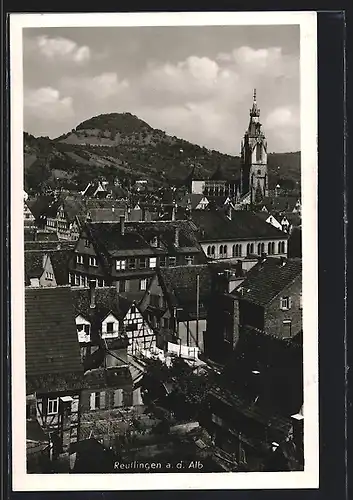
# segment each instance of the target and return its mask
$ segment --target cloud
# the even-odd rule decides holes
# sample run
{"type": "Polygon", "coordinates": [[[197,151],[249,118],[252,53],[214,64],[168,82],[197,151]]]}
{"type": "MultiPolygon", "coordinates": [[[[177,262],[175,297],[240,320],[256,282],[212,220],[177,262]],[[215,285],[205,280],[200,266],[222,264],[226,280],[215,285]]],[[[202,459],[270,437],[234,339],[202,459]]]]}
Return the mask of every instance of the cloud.
{"type": "Polygon", "coordinates": [[[228,53],[219,53],[215,59],[221,63],[226,63],[236,71],[250,75],[260,75],[265,73],[274,77],[287,76],[285,77],[293,76],[298,70],[298,60],[290,55],[285,55],[280,47],[261,48],[257,49],[247,46],[243,46],[233,50],[228,53]]]}
{"type": "Polygon", "coordinates": [[[239,154],[239,144],[248,123],[253,90],[257,87],[258,101],[261,111],[261,118],[271,151],[295,150],[299,148],[299,60],[296,55],[286,54],[277,46],[257,48],[242,46],[207,57],[194,53],[175,61],[145,59],[146,63],[136,64],[127,60],[121,65],[115,60],[111,47],[108,55],[102,48],[96,47],[92,51],[86,46],[80,46],[67,38],[42,36],[32,40],[37,44],[37,51],[43,56],[29,59],[39,65],[38,78],[39,84],[31,82],[31,87],[41,87],[34,93],[27,95],[26,113],[33,117],[40,115],[30,103],[40,101],[39,109],[45,104],[47,118],[52,112],[53,119],[48,118],[46,135],[54,136],[53,130],[57,130],[55,123],[65,115],[67,122],[62,122],[60,133],[66,132],[85,119],[103,113],[130,111],[157,128],[204,146],[232,154],[239,154]],[[49,66],[48,61],[70,61],[77,64],[73,67],[59,66],[55,74],[55,66],[49,66]],[[86,62],[84,69],[78,62],[86,62]],[[102,57],[98,60],[99,50],[102,57]]]}
{"type": "Polygon", "coordinates": [[[273,110],[267,117],[265,121],[266,125],[269,129],[272,129],[285,126],[295,126],[297,123],[296,117],[291,109],[287,107],[281,107],[273,110]]]}
{"type": "Polygon", "coordinates": [[[46,35],[40,35],[25,45],[31,50],[36,50],[48,60],[55,62],[62,61],[71,62],[81,64],[87,63],[91,57],[91,52],[89,46],[80,46],[75,42],[69,39],[61,37],[50,38],[46,35]]]}
{"type": "Polygon", "coordinates": [[[118,95],[129,87],[129,81],[126,79],[120,80],[116,72],[107,72],[99,75],[83,77],[78,76],[76,77],[67,77],[62,79],[61,84],[67,93],[72,93],[81,94],[85,93],[87,99],[87,94],[91,97],[101,100],[116,96],[118,95]]]}
{"type": "Polygon", "coordinates": [[[41,119],[42,120],[47,120],[60,121],[71,117],[74,115],[73,110],[73,101],[71,97],[61,97],[59,91],[51,87],[44,87],[37,89],[27,89],[24,93],[24,103],[25,111],[31,115],[41,119]]]}
{"type": "Polygon", "coordinates": [[[268,114],[268,115],[265,119],[265,126],[276,144],[280,144],[284,150],[291,151],[300,149],[299,142],[300,123],[299,118],[299,112],[293,107],[286,107],[285,106],[276,108],[268,114]]]}

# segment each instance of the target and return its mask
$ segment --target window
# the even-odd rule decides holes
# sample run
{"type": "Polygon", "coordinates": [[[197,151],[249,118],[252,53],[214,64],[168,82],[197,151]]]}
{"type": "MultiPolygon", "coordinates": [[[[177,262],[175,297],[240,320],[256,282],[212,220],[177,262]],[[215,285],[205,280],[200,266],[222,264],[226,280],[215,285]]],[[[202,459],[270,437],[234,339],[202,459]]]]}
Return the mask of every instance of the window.
{"type": "Polygon", "coordinates": [[[135,269],[136,267],[136,260],[134,259],[129,259],[128,264],[128,268],[131,269],[135,269]]]}
{"type": "Polygon", "coordinates": [[[51,281],[52,279],[53,281],[54,276],[52,272],[48,272],[47,270],[46,275],[46,279],[51,281]]]}
{"type": "Polygon", "coordinates": [[[119,292],[126,292],[126,280],[119,280],[117,283],[117,287],[119,292]]]}
{"type": "Polygon", "coordinates": [[[59,405],[59,398],[54,398],[56,399],[48,399],[47,406],[47,415],[54,415],[58,413],[59,405]]]}
{"type": "Polygon", "coordinates": [[[223,250],[223,256],[226,257],[227,257],[228,249],[227,250],[227,245],[224,245],[223,250]]]}
{"type": "Polygon", "coordinates": [[[281,254],[285,253],[285,243],[283,240],[282,242],[278,242],[278,253],[281,254]]]}
{"type": "MultiPolygon", "coordinates": [[[[262,159],[262,147],[260,143],[258,143],[256,147],[256,161],[261,161],[262,159]]],[[[258,175],[262,174],[261,173],[261,170],[258,170],[258,175]]]]}
{"type": "Polygon", "coordinates": [[[114,331],[114,322],[107,322],[106,325],[106,331],[108,334],[112,334],[114,331]]]}
{"type": "Polygon", "coordinates": [[[82,332],[89,336],[90,332],[90,325],[86,324],[81,324],[77,325],[77,332],[82,332]]]}
{"type": "Polygon", "coordinates": [[[165,267],[167,266],[167,262],[166,258],[167,260],[166,256],[161,256],[159,259],[159,266],[161,267],[165,267]]]}
{"type": "Polygon", "coordinates": [[[126,260],[116,260],[116,270],[125,270],[126,268],[126,260]]]}
{"type": "Polygon", "coordinates": [[[100,287],[104,287],[105,284],[103,279],[99,278],[97,281],[97,286],[100,287]]]}
{"type": "Polygon", "coordinates": [[[89,257],[89,266],[95,267],[97,266],[97,262],[96,257],[89,257]]]}
{"type": "Polygon", "coordinates": [[[265,244],[263,243],[259,243],[257,247],[257,251],[258,255],[262,255],[265,251],[265,244]]]}
{"type": "Polygon", "coordinates": [[[87,239],[85,239],[85,243],[84,241],[85,247],[89,247],[90,245],[90,241],[87,239]]]}
{"type": "Polygon", "coordinates": [[[185,257],[185,258],[187,266],[188,265],[192,265],[194,262],[194,256],[189,256],[191,255],[185,257]]]}
{"type": "Polygon", "coordinates": [[[207,249],[207,256],[210,256],[211,254],[211,246],[208,246],[207,249]]]}
{"type": "Polygon", "coordinates": [[[283,320],[284,334],[284,338],[290,338],[292,335],[292,324],[291,320],[283,320]]]}
{"type": "Polygon", "coordinates": [[[153,269],[154,268],[156,268],[157,261],[156,257],[153,257],[149,259],[149,267],[153,269]]]}
{"type": "Polygon", "coordinates": [[[142,279],[140,280],[139,289],[142,290],[146,290],[147,286],[147,279],[142,279]]]}
{"type": "Polygon", "coordinates": [[[90,410],[92,410],[99,409],[100,407],[101,398],[100,397],[100,393],[98,392],[94,392],[90,394],[90,410]]]}
{"type": "Polygon", "coordinates": [[[138,327],[138,323],[137,322],[133,322],[131,323],[130,323],[125,326],[125,330],[126,332],[137,331],[138,327]]]}
{"type": "Polygon", "coordinates": [[[291,298],[289,297],[281,297],[280,302],[280,308],[283,310],[289,310],[291,307],[291,298]]]}
{"type": "Polygon", "coordinates": [[[153,247],[158,247],[158,238],[159,237],[155,236],[151,239],[150,244],[153,247]]]}
{"type": "Polygon", "coordinates": [[[254,245],[253,243],[249,244],[251,243],[247,244],[247,255],[252,255],[254,252],[254,245]]]}
{"type": "Polygon", "coordinates": [[[268,255],[272,255],[275,254],[275,243],[273,242],[269,242],[268,245],[268,255]]]}
{"type": "Polygon", "coordinates": [[[83,264],[84,262],[83,255],[77,255],[76,258],[76,263],[79,264],[83,264]]]}
{"type": "Polygon", "coordinates": [[[80,284],[80,276],[78,275],[74,275],[74,282],[76,286],[79,286],[80,284]]]}
{"type": "Polygon", "coordinates": [[[144,258],[140,258],[139,261],[139,268],[141,269],[145,269],[147,264],[147,259],[143,257],[144,258]]]}
{"type": "Polygon", "coordinates": [[[241,257],[242,255],[242,245],[240,244],[235,244],[237,245],[233,245],[233,251],[232,249],[233,257],[241,257]]]}
{"type": "Polygon", "coordinates": [[[169,266],[175,266],[176,264],[176,257],[172,256],[174,257],[169,257],[169,266]]]}

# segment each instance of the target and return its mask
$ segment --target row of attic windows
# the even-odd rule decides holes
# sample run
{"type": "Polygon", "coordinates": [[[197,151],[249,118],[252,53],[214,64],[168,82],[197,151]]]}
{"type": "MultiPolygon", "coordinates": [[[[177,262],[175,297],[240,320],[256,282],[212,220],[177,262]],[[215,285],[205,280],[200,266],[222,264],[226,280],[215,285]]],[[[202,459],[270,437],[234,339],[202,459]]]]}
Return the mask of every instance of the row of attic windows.
{"type": "MultiPolygon", "coordinates": [[[[272,255],[276,254],[276,246],[275,242],[269,242],[266,246],[266,244],[262,242],[257,244],[256,248],[253,242],[246,245],[246,255],[253,255],[255,252],[255,247],[258,255],[262,255],[267,251],[267,255],[272,255]]],[[[219,245],[218,258],[243,257],[243,244],[236,244],[228,247],[225,243],[224,245],[219,245]]],[[[207,256],[210,258],[216,258],[216,245],[209,245],[207,248],[207,256]]],[[[285,241],[277,242],[277,254],[284,254],[286,250],[285,241]]]]}
{"type": "MultiPolygon", "coordinates": [[[[141,269],[155,269],[159,264],[159,267],[172,267],[177,265],[177,260],[175,256],[161,256],[158,263],[157,257],[146,258],[144,257],[138,259],[134,258],[126,259],[117,259],[115,262],[115,269],[119,271],[141,269]]],[[[97,267],[98,265],[97,258],[93,256],[88,256],[88,265],[91,267],[97,267]]],[[[76,264],[84,265],[85,261],[85,256],[81,254],[76,254],[76,264]]],[[[194,256],[188,254],[185,258],[185,264],[190,265],[194,264],[194,256]]]]}

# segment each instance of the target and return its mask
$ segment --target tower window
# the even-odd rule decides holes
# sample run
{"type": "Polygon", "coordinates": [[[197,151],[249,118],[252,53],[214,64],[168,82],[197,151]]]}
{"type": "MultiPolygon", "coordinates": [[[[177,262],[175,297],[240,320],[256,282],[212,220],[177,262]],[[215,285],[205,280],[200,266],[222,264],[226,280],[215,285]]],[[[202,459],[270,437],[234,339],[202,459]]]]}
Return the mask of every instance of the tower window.
{"type": "Polygon", "coordinates": [[[256,161],[261,161],[262,159],[262,148],[261,144],[257,144],[256,149],[256,161]]]}

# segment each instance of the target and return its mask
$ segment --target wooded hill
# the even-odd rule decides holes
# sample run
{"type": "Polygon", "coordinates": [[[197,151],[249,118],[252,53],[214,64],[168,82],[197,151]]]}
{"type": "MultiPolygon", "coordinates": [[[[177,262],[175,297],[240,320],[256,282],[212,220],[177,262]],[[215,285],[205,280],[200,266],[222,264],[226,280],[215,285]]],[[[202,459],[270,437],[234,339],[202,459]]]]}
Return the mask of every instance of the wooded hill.
{"type": "MultiPolygon", "coordinates": [[[[66,189],[79,190],[83,189],[89,181],[103,178],[112,183],[115,178],[121,179],[123,185],[139,178],[146,179],[157,186],[182,183],[194,168],[194,174],[199,178],[208,178],[220,167],[225,178],[236,179],[240,177],[240,158],[202,147],[153,128],[137,117],[129,113],[112,113],[97,116],[83,122],[69,132],[55,139],[44,137],[36,137],[24,132],[25,189],[29,192],[39,192],[49,186],[53,188],[62,187],[66,189]]],[[[300,152],[293,153],[270,154],[268,159],[270,188],[275,186],[278,182],[286,184],[290,187],[300,187],[300,152]]]]}

